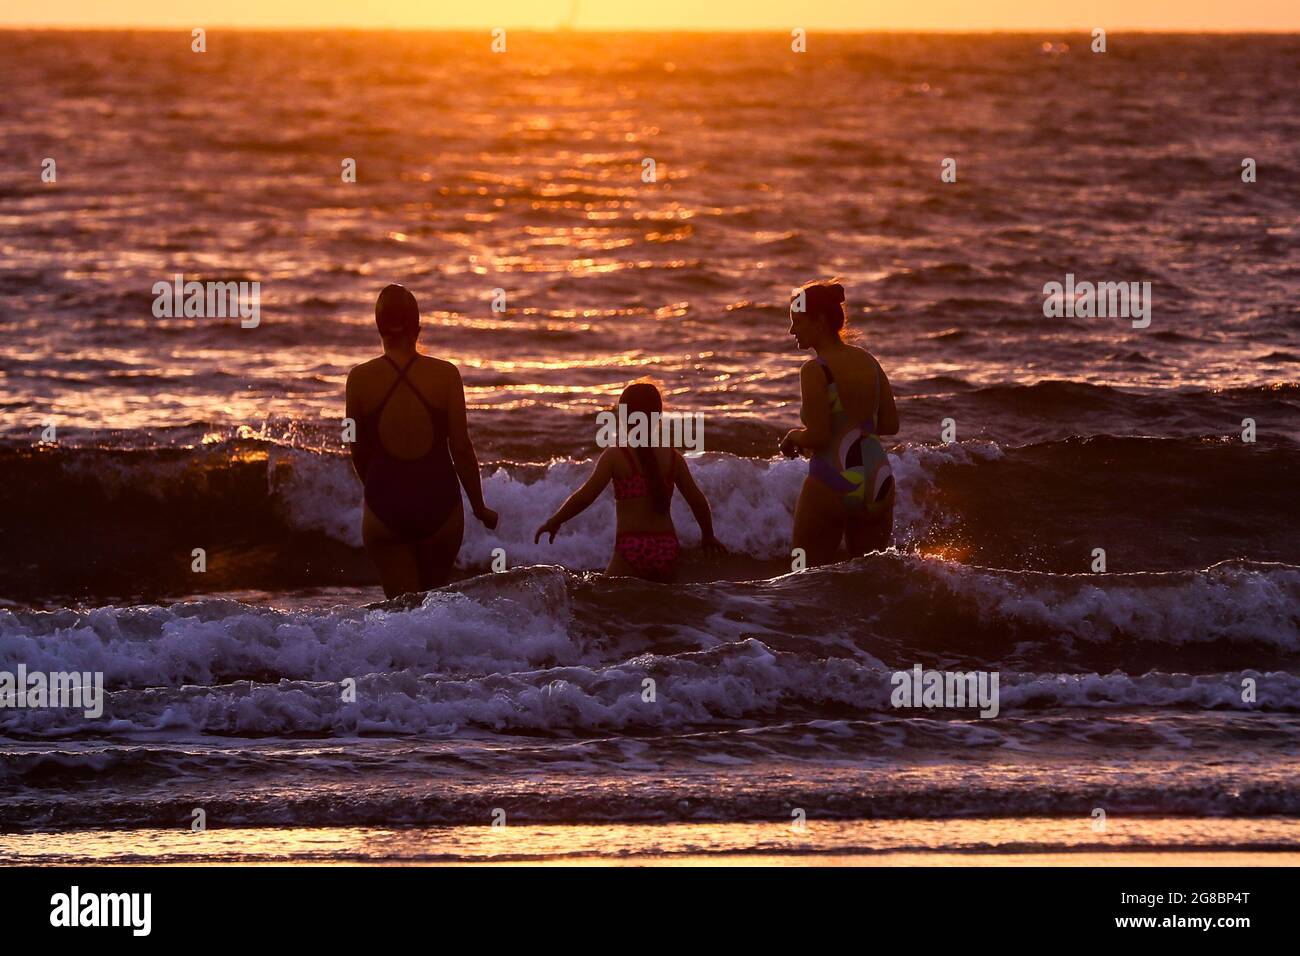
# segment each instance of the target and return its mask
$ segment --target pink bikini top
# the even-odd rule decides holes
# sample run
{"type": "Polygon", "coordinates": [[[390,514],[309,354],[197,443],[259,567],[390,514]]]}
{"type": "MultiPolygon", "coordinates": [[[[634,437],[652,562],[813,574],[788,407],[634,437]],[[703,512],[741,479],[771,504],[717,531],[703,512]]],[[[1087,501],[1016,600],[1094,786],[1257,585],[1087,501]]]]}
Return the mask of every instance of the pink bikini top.
{"type": "MultiPolygon", "coordinates": [[[[624,500],[649,496],[649,486],[645,478],[639,471],[634,453],[630,448],[620,446],[620,450],[626,455],[634,473],[627,477],[621,478],[616,476],[612,479],[616,500],[624,500]]],[[[675,468],[676,454],[671,455],[666,481],[670,495],[673,487],[673,473],[675,468]]]]}

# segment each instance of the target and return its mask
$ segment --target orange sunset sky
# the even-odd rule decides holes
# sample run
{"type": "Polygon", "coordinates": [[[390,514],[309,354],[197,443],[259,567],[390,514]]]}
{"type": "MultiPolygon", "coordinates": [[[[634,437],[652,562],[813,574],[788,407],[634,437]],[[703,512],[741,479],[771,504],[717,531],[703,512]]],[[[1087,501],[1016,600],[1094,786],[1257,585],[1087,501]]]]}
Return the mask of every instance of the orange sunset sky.
{"type": "Polygon", "coordinates": [[[990,0],[909,0],[905,3],[868,0],[501,0],[224,0],[55,0],[32,4],[6,4],[0,10],[0,25],[150,26],[343,27],[425,29],[470,29],[496,26],[549,29],[565,23],[578,29],[788,30],[796,26],[817,30],[991,30],[1082,29],[1200,31],[1300,31],[1300,0],[990,0]]]}

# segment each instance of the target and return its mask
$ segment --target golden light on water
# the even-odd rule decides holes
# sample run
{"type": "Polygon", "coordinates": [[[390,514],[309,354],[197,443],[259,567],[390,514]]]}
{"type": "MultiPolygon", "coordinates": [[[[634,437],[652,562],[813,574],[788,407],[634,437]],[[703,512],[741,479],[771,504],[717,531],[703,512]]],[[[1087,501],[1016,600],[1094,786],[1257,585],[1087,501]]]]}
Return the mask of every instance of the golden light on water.
{"type": "Polygon", "coordinates": [[[936,559],[948,562],[959,563],[965,563],[971,556],[971,548],[952,544],[944,544],[942,545],[929,545],[918,548],[918,552],[922,557],[936,559]]]}
{"type": "Polygon", "coordinates": [[[1005,865],[1009,864],[1076,865],[1087,863],[1189,865],[1230,864],[1238,854],[1252,865],[1297,865],[1300,852],[1272,850],[1279,845],[1300,845],[1300,821],[1282,818],[1234,819],[1112,817],[1103,841],[1075,818],[1012,818],[935,820],[888,819],[845,821],[809,819],[802,829],[785,820],[720,823],[466,826],[395,828],[214,828],[197,835],[185,829],[75,832],[0,835],[0,857],[19,864],[272,864],[288,862],[351,865],[430,863],[680,865],[909,865],[918,864],[1005,865]],[[1181,846],[1175,853],[1152,851],[1151,847],[1181,846]],[[1240,848],[1237,855],[1220,851],[1226,844],[1240,848]],[[1252,846],[1270,848],[1271,852],[1250,852],[1252,846]]]}
{"type": "Polygon", "coordinates": [[[361,5],[341,0],[227,0],[216,13],[211,4],[195,0],[123,0],[107,5],[98,0],[68,0],[52,8],[16,4],[1,17],[9,23],[165,25],[319,26],[406,29],[466,29],[498,26],[542,30],[787,30],[796,25],[812,30],[987,30],[1087,29],[1099,24],[1112,29],[1137,28],[1161,30],[1293,30],[1300,26],[1300,6],[1288,0],[1242,0],[1231,5],[1200,0],[1149,0],[1137,5],[1120,0],[1097,0],[1084,6],[1059,0],[1005,0],[995,5],[970,4],[964,0],[928,0],[904,5],[855,3],[850,0],[806,0],[794,6],[785,0],[715,0],[707,5],[688,0],[662,0],[650,5],[618,0],[486,0],[470,5],[432,4],[415,0],[377,0],[361,5]]]}

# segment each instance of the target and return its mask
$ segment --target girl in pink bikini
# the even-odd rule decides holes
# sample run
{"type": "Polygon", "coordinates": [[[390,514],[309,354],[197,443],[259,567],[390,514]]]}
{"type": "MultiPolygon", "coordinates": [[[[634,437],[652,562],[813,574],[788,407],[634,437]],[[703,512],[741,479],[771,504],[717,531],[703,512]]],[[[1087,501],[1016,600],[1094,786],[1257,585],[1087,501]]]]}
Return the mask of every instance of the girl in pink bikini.
{"type": "MultiPolygon", "coordinates": [[[[702,548],[712,551],[724,550],[714,536],[709,504],[691,475],[684,457],[674,448],[606,447],[596,462],[591,475],[536,532],[535,544],[547,533],[552,544],[561,525],[589,508],[612,480],[615,493],[617,521],[614,553],[605,572],[610,575],[633,576],[656,581],[672,580],[680,547],[669,509],[674,488],[680,489],[702,532],[702,548]]],[[[625,388],[617,404],[626,405],[628,414],[662,412],[662,398],[657,388],[651,383],[636,383],[625,388]]]]}

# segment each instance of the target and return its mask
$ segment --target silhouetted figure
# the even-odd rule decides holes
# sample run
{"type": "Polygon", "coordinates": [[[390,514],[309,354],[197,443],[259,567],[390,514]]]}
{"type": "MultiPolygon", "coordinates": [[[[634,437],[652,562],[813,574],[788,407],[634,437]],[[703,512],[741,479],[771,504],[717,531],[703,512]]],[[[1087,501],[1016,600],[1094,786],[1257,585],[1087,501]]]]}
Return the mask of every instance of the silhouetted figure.
{"type": "Polygon", "coordinates": [[[460,490],[462,485],[475,515],[488,529],[496,528],[497,514],[484,505],[477,457],[468,433],[463,384],[455,365],[418,352],[419,307],[411,291],[393,283],[382,290],[376,304],[376,319],[384,354],[353,368],[346,383],[346,413],[357,425],[357,440],[351,447],[352,462],[364,486],[362,534],[366,550],[377,566],[386,597],[438,587],[447,581],[463,539],[464,517],[460,490]]]}
{"type": "MultiPolygon", "coordinates": [[[[696,483],[682,454],[676,448],[621,445],[604,449],[587,479],[536,532],[535,543],[546,533],[551,543],[562,525],[583,512],[596,501],[608,483],[614,486],[616,527],[614,552],[604,573],[665,582],[673,580],[681,546],[669,511],[674,490],[680,490],[701,529],[703,550],[718,552],[725,550],[714,536],[710,506],[696,483]]],[[[652,383],[640,382],[627,386],[616,404],[626,406],[628,415],[648,416],[663,413],[662,395],[652,383]]]]}
{"type": "Polygon", "coordinates": [[[892,389],[877,360],[868,351],[843,341],[842,332],[846,323],[844,286],[831,281],[816,281],[802,286],[804,310],[796,310],[792,301],[790,330],[800,349],[813,349],[817,356],[801,366],[802,427],[789,431],[779,445],[785,456],[809,455],[809,473],[802,486],[794,518],[793,547],[804,549],[810,566],[829,563],[844,538],[850,557],[890,546],[895,492],[895,480],[879,436],[898,434],[899,422],[892,389]]]}

